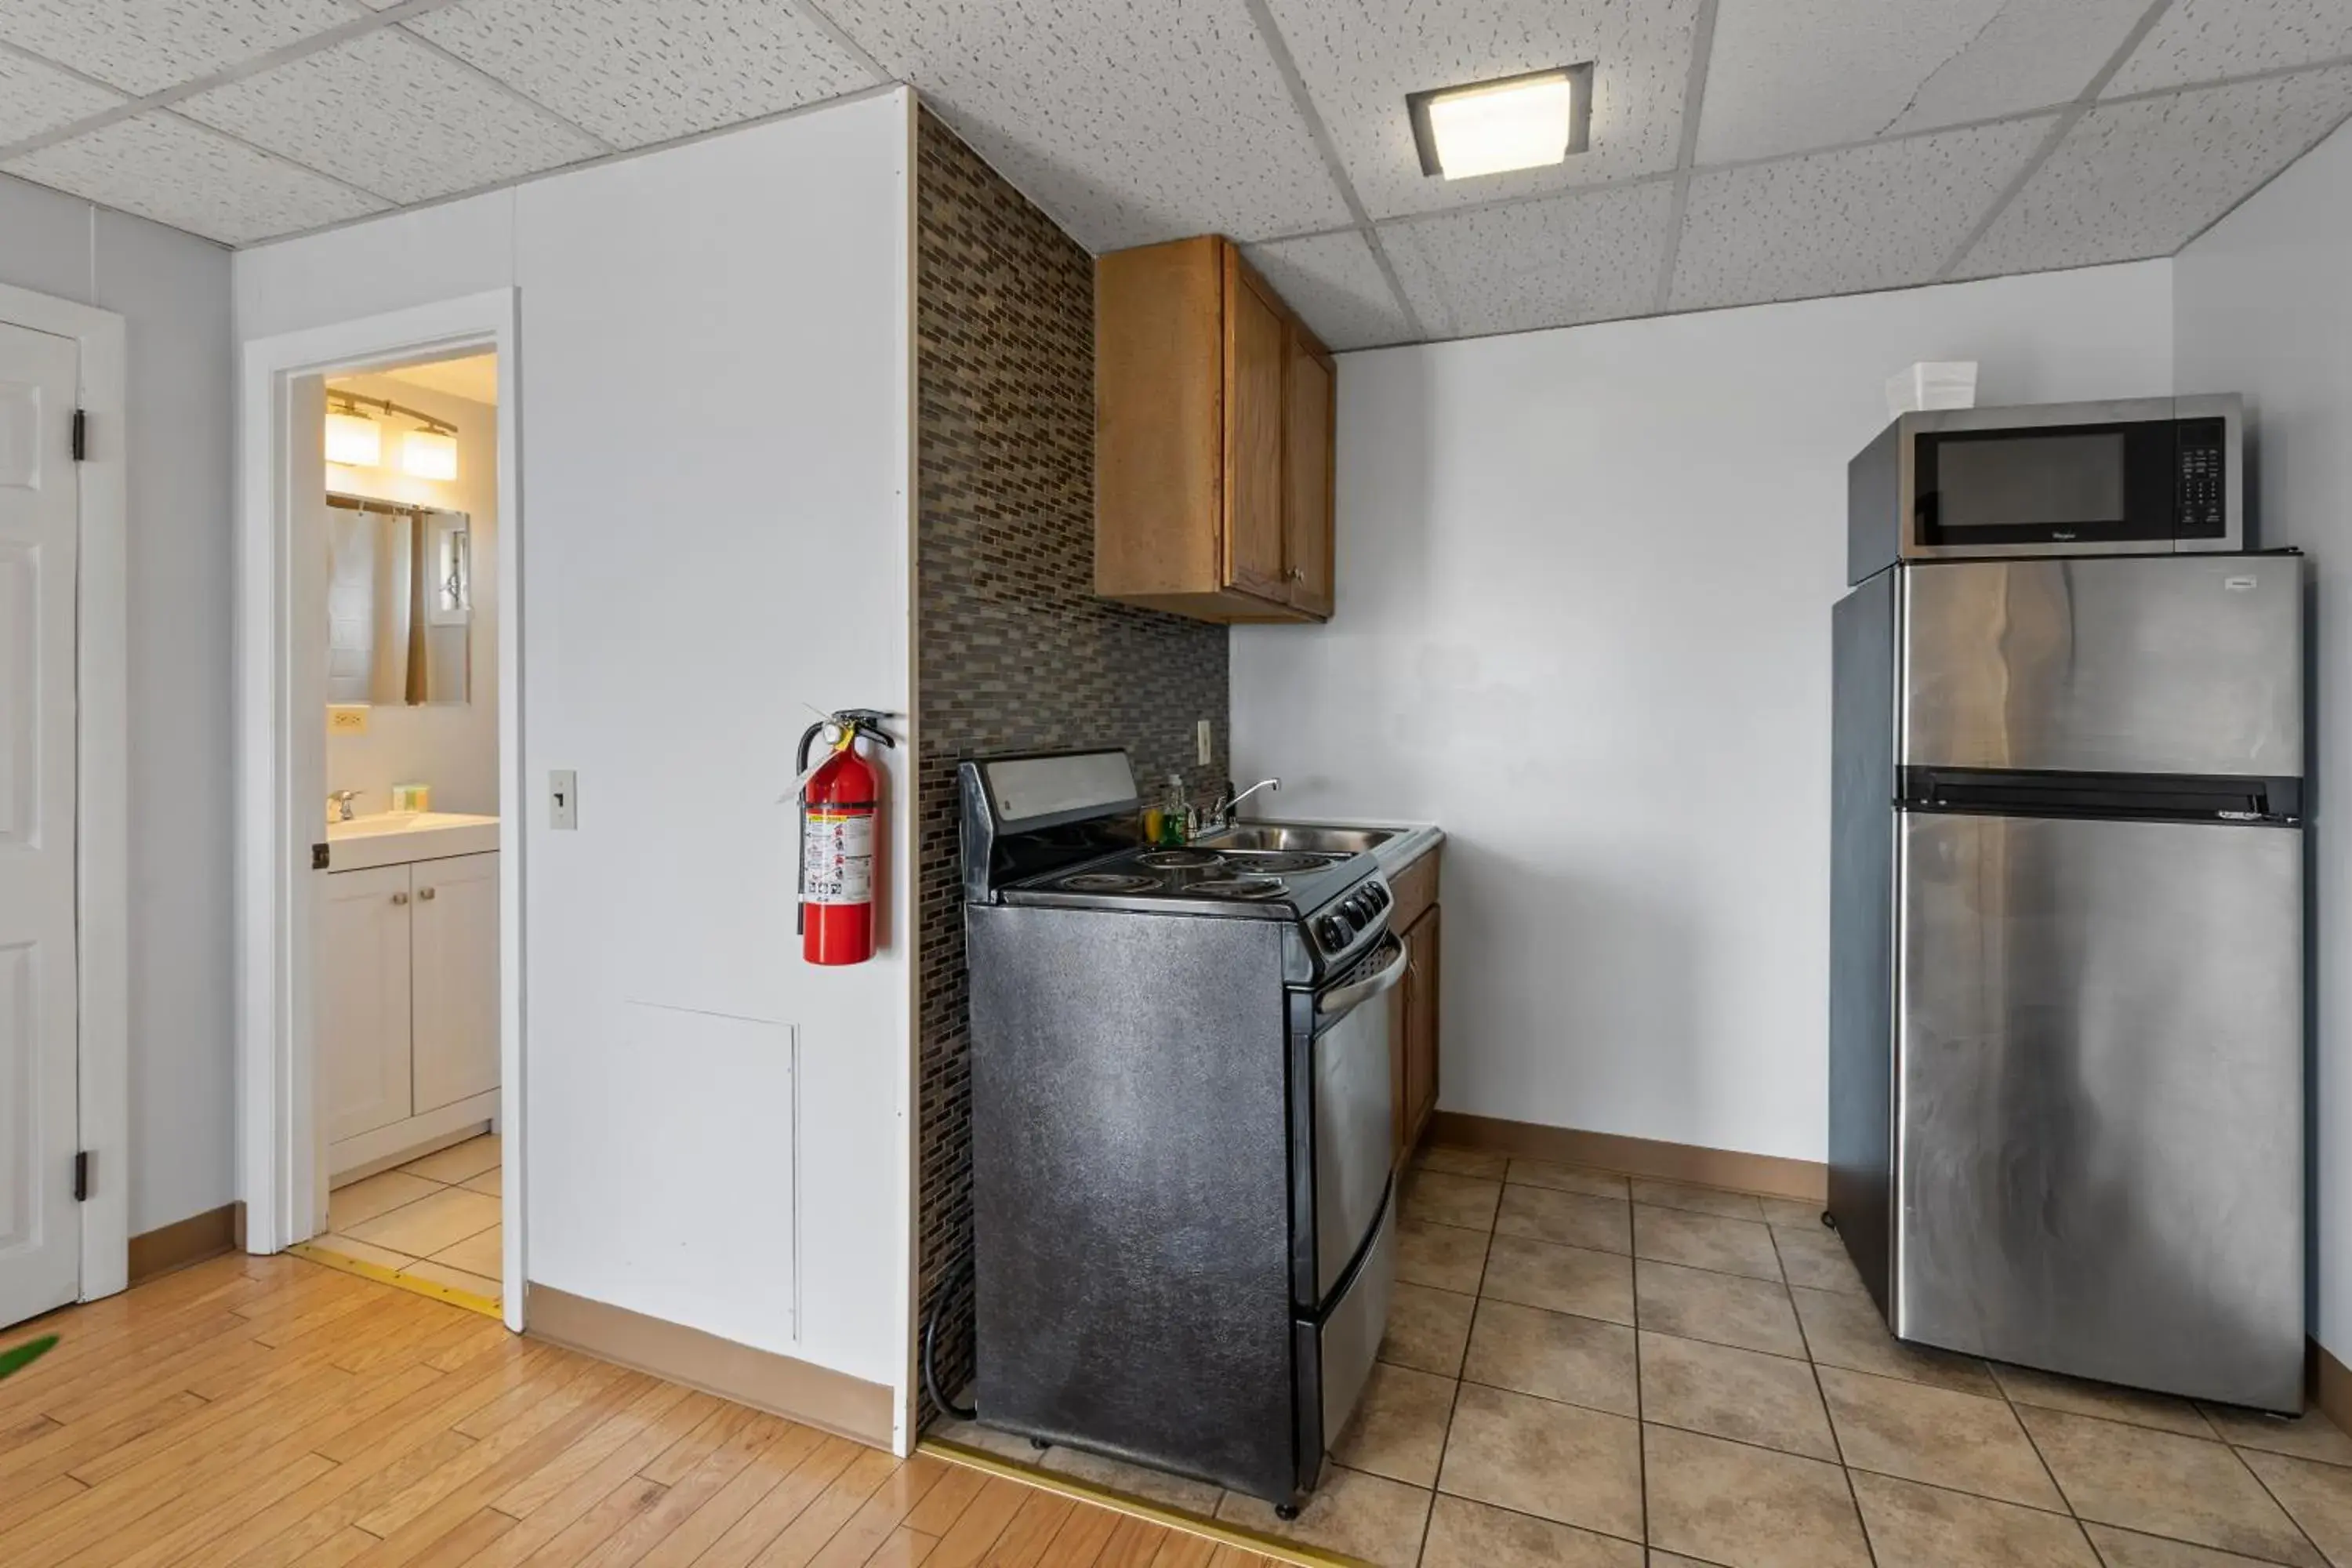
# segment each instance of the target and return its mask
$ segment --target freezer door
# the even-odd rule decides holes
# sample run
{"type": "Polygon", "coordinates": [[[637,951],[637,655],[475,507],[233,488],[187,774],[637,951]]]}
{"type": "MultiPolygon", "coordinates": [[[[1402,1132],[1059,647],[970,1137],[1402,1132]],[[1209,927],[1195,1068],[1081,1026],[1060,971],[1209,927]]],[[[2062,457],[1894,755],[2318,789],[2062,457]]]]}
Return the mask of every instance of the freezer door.
{"type": "Polygon", "coordinates": [[[1903,567],[1902,763],[1915,766],[2284,778],[2304,773],[2301,558],[2277,555],[2194,555],[1931,563],[1903,567]]]}
{"type": "Polygon", "coordinates": [[[1899,837],[1895,1289],[1890,1325],[1902,1337],[1978,1355],[2136,1386],[2278,1410],[2299,1407],[2304,1352],[2302,833],[2248,826],[1905,813],[1899,837]]]}

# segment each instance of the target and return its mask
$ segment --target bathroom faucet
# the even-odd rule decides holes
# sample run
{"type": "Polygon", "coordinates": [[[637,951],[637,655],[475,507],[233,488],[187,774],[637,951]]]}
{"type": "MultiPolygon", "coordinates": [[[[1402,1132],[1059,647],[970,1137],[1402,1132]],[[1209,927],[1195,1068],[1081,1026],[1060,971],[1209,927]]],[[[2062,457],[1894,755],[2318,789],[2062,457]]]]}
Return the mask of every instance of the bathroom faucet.
{"type": "Polygon", "coordinates": [[[354,802],[362,792],[351,789],[332,791],[329,797],[329,820],[348,822],[354,819],[354,802]]]}
{"type": "Polygon", "coordinates": [[[1268,777],[1234,795],[1231,781],[1227,781],[1224,793],[1220,795],[1212,808],[1209,831],[1220,831],[1234,825],[1235,812],[1242,802],[1261,790],[1279,790],[1279,778],[1268,777]]]}

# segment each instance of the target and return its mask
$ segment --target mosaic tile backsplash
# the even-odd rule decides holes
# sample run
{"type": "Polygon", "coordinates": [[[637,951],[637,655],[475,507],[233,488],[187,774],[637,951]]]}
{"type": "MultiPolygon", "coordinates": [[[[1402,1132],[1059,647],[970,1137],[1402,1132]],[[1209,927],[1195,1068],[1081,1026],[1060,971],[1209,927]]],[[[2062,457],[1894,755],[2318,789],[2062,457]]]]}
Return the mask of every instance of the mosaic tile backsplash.
{"type": "Polygon", "coordinates": [[[1093,584],[1093,258],[928,111],[918,132],[918,784],[920,949],[919,1255],[921,1309],[939,1312],[938,1368],[944,1389],[959,1390],[970,1374],[972,1317],[965,1264],[971,1246],[969,1041],[955,765],[980,753],[1100,746],[1128,747],[1148,795],[1174,771],[1203,803],[1225,776],[1228,726],[1227,635],[1224,628],[1096,599],[1093,584]],[[1214,762],[1196,765],[1195,724],[1212,721],[1214,762]]]}

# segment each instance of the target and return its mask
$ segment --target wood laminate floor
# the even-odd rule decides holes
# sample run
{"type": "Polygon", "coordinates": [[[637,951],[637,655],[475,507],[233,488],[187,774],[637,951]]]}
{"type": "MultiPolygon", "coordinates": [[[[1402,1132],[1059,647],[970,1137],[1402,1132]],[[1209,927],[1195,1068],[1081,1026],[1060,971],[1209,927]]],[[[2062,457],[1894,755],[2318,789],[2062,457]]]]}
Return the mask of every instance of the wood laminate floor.
{"type": "Polygon", "coordinates": [[[228,1257],[206,1262],[112,1298],[0,1331],[0,1349],[46,1331],[61,1336],[58,1349],[0,1387],[0,1563],[10,1568],[226,1568],[521,1564],[725,1568],[1258,1568],[1270,1559],[1137,1517],[919,1454],[905,1462],[847,1440],[507,1331],[479,1314],[289,1258],[228,1257]]]}

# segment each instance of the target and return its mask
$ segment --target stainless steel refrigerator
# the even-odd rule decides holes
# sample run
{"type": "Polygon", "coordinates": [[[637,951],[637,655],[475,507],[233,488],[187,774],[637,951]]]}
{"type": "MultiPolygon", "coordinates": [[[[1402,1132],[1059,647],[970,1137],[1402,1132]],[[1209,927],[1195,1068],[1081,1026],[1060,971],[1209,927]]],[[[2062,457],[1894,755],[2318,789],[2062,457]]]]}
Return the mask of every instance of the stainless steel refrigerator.
{"type": "Polygon", "coordinates": [[[2138,1387],[2280,1411],[2300,1409],[2305,1349],[2305,1092],[2304,578],[2299,556],[2239,553],[1906,563],[1871,575],[1834,610],[1832,934],[1830,1215],[1895,1334],[1915,1342],[2138,1387]]]}

